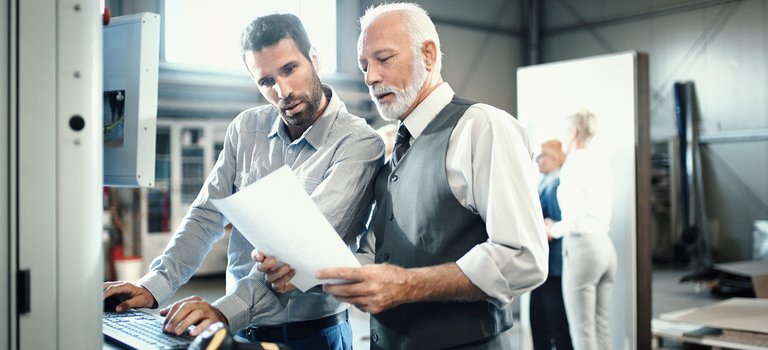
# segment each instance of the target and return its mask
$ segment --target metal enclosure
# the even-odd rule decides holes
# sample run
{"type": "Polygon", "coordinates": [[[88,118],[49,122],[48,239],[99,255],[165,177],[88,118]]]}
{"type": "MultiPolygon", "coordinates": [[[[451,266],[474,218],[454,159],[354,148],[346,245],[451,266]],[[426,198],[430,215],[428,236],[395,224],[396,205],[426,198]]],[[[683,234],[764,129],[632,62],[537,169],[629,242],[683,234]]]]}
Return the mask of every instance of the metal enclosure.
{"type": "Polygon", "coordinates": [[[142,13],[113,18],[108,26],[103,29],[104,65],[103,97],[104,113],[104,185],[109,186],[134,187],[153,187],[155,180],[155,153],[160,27],[160,16],[152,13],[142,13]]]}
{"type": "Polygon", "coordinates": [[[0,33],[0,76],[0,114],[0,280],[3,286],[8,286],[0,289],[0,347],[11,348],[10,325],[11,306],[10,301],[11,282],[10,278],[11,262],[10,246],[11,242],[9,207],[11,200],[9,196],[9,184],[10,166],[9,162],[10,148],[9,140],[10,132],[10,112],[9,108],[10,98],[9,90],[10,86],[9,73],[10,48],[8,41],[10,33],[10,21],[8,1],[3,0],[0,10],[0,33]]]}
{"type": "Polygon", "coordinates": [[[98,1],[4,0],[1,6],[3,47],[2,62],[3,80],[0,128],[0,192],[4,201],[0,206],[0,222],[2,235],[0,275],[9,285],[2,288],[2,318],[0,322],[0,337],[9,349],[101,349],[101,287],[103,272],[103,260],[101,239],[102,139],[102,58],[101,15],[98,1]]]}

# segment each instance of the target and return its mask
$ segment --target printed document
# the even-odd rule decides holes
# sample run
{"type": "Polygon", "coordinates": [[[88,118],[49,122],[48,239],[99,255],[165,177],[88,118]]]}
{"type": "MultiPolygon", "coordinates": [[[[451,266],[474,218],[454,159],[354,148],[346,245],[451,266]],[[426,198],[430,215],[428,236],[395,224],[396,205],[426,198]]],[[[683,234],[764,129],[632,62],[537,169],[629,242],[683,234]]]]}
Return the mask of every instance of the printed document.
{"type": "Polygon", "coordinates": [[[322,283],[344,283],[338,280],[319,280],[315,278],[315,272],[323,268],[340,267],[357,267],[361,266],[350,249],[342,240],[305,191],[291,170],[284,166],[225,199],[212,199],[211,201],[257,250],[268,256],[273,256],[292,266],[296,273],[291,282],[302,292],[322,283]]]}

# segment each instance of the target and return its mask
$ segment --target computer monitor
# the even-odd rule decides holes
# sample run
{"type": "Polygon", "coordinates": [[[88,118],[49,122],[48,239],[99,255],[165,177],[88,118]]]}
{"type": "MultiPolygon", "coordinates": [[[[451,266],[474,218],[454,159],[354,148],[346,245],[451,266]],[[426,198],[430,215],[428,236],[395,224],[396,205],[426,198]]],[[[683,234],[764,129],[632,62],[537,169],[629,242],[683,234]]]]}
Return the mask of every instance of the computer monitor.
{"type": "Polygon", "coordinates": [[[104,185],[116,187],[153,187],[155,175],[155,152],[160,26],[160,16],[152,13],[142,13],[113,18],[103,31],[103,118],[104,160],[104,185]]]}

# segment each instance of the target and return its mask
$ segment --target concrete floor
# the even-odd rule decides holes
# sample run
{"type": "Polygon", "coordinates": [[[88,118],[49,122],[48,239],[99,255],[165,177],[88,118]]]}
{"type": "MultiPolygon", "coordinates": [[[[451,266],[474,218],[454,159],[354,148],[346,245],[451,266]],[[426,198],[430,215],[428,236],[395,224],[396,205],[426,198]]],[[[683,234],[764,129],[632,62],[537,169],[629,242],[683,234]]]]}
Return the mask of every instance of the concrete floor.
{"type": "MultiPolygon", "coordinates": [[[[653,273],[653,284],[652,293],[653,307],[652,314],[654,318],[663,313],[704,305],[718,301],[707,291],[692,283],[682,284],[677,281],[691,270],[657,269],[653,273]]],[[[172,300],[178,300],[193,295],[197,295],[207,300],[212,301],[224,294],[225,286],[224,276],[216,275],[215,276],[195,277],[178,291],[172,300]]],[[[350,311],[350,322],[353,328],[354,342],[354,350],[364,350],[369,349],[369,329],[368,325],[369,315],[353,307],[350,311]]],[[[514,326],[512,334],[516,350],[521,348],[519,326],[514,326]]]]}

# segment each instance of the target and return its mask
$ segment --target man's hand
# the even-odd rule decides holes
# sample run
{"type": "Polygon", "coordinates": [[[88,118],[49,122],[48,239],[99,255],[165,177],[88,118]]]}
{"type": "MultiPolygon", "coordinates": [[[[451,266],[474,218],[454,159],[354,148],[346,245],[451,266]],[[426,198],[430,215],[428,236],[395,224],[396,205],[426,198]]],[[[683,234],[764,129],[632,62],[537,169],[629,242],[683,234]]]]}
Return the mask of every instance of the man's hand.
{"type": "Polygon", "coordinates": [[[165,317],[163,328],[164,332],[172,333],[178,336],[183,334],[186,329],[191,325],[195,325],[195,329],[189,332],[190,336],[195,337],[206,329],[212,324],[218,322],[222,322],[228,325],[228,320],[219,310],[197,296],[192,296],[176,302],[170,306],[160,311],[160,315],[165,317]]]}
{"type": "Polygon", "coordinates": [[[269,282],[274,290],[281,293],[285,293],[297,288],[289,280],[296,274],[289,264],[282,264],[278,266],[276,257],[267,257],[257,250],[253,250],[251,254],[252,259],[257,262],[257,270],[266,274],[266,281],[269,282]]]}
{"type": "Polygon", "coordinates": [[[554,237],[553,238],[552,231],[552,226],[556,222],[549,218],[545,218],[544,220],[547,237],[548,241],[552,241],[554,237]]]}
{"type": "Polygon", "coordinates": [[[157,303],[153,295],[145,288],[130,282],[120,281],[116,281],[112,282],[105,282],[103,285],[103,296],[105,299],[111,296],[118,295],[122,295],[126,298],[115,308],[115,311],[120,312],[135,308],[148,308],[157,307],[157,303]]]}
{"type": "Polygon", "coordinates": [[[323,284],[323,291],[335,296],[340,300],[354,305],[364,311],[374,314],[381,312],[410,301],[410,297],[412,290],[409,270],[397,266],[386,264],[375,264],[357,268],[333,268],[320,270],[316,274],[317,279],[339,279],[351,281],[347,284],[323,284]]]}

